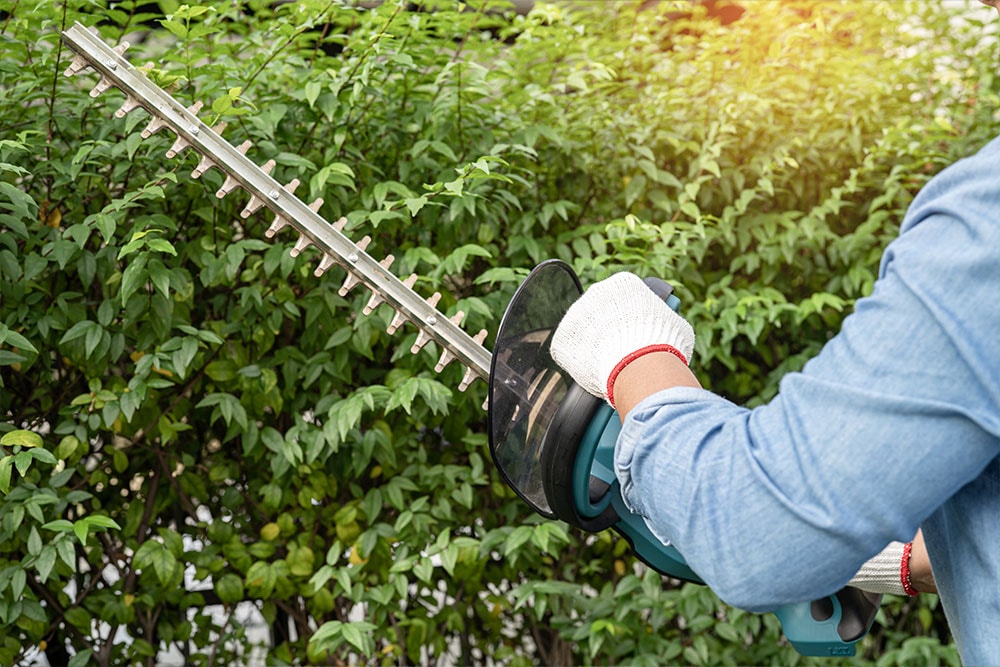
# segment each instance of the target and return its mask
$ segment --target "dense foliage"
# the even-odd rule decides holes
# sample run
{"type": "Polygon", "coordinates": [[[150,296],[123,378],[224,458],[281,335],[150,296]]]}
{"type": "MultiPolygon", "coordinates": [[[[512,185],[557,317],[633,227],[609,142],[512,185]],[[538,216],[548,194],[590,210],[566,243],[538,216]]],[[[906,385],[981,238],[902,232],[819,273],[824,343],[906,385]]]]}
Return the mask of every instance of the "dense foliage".
{"type": "MultiPolygon", "coordinates": [[[[386,3],[239,0],[203,4],[17,0],[0,14],[0,630],[0,665],[44,654],[51,664],[155,663],[157,654],[192,664],[240,663],[266,652],[268,663],[795,664],[805,662],[782,640],[776,618],[727,608],[705,587],[677,585],[636,566],[623,542],[539,520],[498,480],[487,455],[482,381],[459,394],[457,364],[436,375],[434,346],[411,356],[412,327],[387,335],[388,309],[362,316],[368,294],[337,295],[342,271],[313,277],[314,256],[290,258],[291,236],[264,241],[265,216],[240,220],[241,194],[218,200],[219,171],[190,179],[196,155],[163,158],[172,136],[140,137],[145,111],[114,118],[122,94],[87,95],[95,76],[62,77],[70,57],[58,34],[75,20],[96,27],[107,42],[131,41],[127,57],[185,104],[200,100],[205,122],[226,121],[228,141],[252,140],[254,160],[276,159],[279,180],[299,179],[303,200],[323,196],[325,218],[348,217],[351,237],[371,236],[373,256],[396,255],[396,274],[419,273],[418,292],[443,291],[442,310],[468,312],[467,330],[494,329],[516,284],[532,265],[551,256],[570,260],[587,283],[623,268],[673,280],[699,336],[695,366],[706,386],[751,405],[774,395],[778,379],[813,355],[872,284],[880,255],[915,191],[942,166],[982,145],[998,128],[997,43],[981,39],[992,10],[935,3],[754,1],[735,22],[719,21],[689,2],[541,3],[519,14],[505,1],[386,3]],[[269,624],[270,637],[255,654],[242,621],[248,604],[269,624]]],[[[935,597],[887,600],[861,651],[879,664],[953,663],[957,659],[935,597]]]]}

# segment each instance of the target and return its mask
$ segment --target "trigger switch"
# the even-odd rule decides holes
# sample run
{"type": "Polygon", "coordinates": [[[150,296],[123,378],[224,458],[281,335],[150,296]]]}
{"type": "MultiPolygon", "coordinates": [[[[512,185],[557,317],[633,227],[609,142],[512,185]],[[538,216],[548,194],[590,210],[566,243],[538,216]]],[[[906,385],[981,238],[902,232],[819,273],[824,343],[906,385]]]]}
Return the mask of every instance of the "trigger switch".
{"type": "Polygon", "coordinates": [[[829,620],[834,615],[834,605],[831,597],[826,597],[821,599],[812,601],[810,607],[810,613],[814,621],[821,622],[829,620]]]}

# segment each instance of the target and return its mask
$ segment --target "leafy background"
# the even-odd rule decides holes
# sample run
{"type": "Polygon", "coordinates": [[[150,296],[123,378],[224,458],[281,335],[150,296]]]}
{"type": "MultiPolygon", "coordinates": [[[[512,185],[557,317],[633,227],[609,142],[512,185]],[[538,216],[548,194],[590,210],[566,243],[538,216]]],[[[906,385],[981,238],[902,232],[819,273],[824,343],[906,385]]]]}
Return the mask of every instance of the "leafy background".
{"type": "MultiPolygon", "coordinates": [[[[204,122],[226,121],[229,142],[252,141],[255,161],[275,160],[278,180],[300,179],[303,200],[323,196],[325,218],[348,217],[347,234],[372,236],[372,255],[395,254],[397,276],[417,271],[419,293],[443,292],[440,309],[468,312],[467,331],[494,330],[517,283],[536,262],[555,256],[571,262],[586,284],[623,268],[672,280],[698,333],[695,367],[705,386],[751,406],[772,397],[779,378],[814,354],[873,283],[878,259],[914,193],[937,170],[988,141],[998,130],[997,47],[989,9],[974,3],[787,1],[721,2],[383,2],[239,0],[203,3],[17,0],[0,13],[0,608],[0,663],[154,664],[162,660],[204,665],[265,661],[269,664],[838,664],[801,658],[782,638],[776,618],[727,608],[706,588],[667,581],[636,564],[622,541],[535,518],[499,480],[487,453],[483,382],[457,393],[461,367],[434,373],[435,349],[409,354],[415,330],[385,333],[391,312],[360,315],[367,294],[337,295],[343,272],[312,276],[317,257],[290,258],[291,236],[265,241],[266,216],[239,218],[245,196],[214,197],[223,179],[217,170],[190,179],[197,156],[163,157],[173,136],[141,137],[146,112],[115,118],[122,94],[88,95],[96,76],[62,77],[71,57],[58,35],[75,21],[97,28],[105,42],[131,41],[127,57],[185,104],[201,101],[204,122]],[[248,635],[247,609],[267,627],[248,635]]],[[[885,665],[958,663],[935,596],[886,599],[872,633],[859,644],[862,661],[885,665]]]]}

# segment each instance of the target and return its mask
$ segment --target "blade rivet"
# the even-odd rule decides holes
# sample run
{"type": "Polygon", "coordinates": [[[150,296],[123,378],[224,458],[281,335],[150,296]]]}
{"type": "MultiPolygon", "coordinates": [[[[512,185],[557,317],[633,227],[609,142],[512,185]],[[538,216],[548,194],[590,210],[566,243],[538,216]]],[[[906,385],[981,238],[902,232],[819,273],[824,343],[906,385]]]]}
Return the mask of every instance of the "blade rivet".
{"type": "Polygon", "coordinates": [[[279,193],[278,190],[271,190],[268,194],[269,198],[276,201],[279,197],[279,193]]]}
{"type": "Polygon", "coordinates": [[[114,60],[108,60],[106,64],[107,64],[108,68],[112,70],[116,70],[117,68],[117,62],[114,60]]]}
{"type": "Polygon", "coordinates": [[[431,315],[431,316],[427,318],[427,323],[430,325],[436,325],[437,321],[437,320],[436,316],[431,315]]]}
{"type": "Polygon", "coordinates": [[[194,136],[198,136],[199,134],[199,129],[197,126],[193,125],[189,128],[190,133],[194,136]]]}
{"type": "Polygon", "coordinates": [[[352,253],[348,255],[348,260],[353,263],[358,261],[359,257],[356,253],[352,253]]]}

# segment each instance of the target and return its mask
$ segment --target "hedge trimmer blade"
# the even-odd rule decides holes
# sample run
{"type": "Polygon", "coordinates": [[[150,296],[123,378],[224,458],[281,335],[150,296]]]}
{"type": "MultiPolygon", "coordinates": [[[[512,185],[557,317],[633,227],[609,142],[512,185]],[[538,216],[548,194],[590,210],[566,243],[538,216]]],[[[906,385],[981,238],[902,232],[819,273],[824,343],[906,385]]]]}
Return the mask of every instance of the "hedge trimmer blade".
{"type": "Polygon", "coordinates": [[[76,23],[61,35],[76,56],[64,74],[69,77],[93,68],[101,77],[89,94],[95,98],[113,86],[122,91],[127,98],[114,115],[120,119],[137,108],[144,108],[153,117],[141,134],[144,139],[164,128],[172,131],[177,138],[165,155],[172,159],[188,148],[200,154],[200,161],[190,175],[196,179],[213,167],[225,173],[225,180],[215,195],[220,199],[241,188],[251,196],[240,215],[246,219],[264,207],[275,215],[265,234],[270,239],[288,226],[300,235],[290,252],[294,258],[313,245],[323,255],[314,273],[317,277],[336,264],[348,274],[338,293],[344,297],[355,285],[362,284],[373,293],[363,310],[366,316],[382,303],[390,304],[395,313],[387,329],[391,335],[408,320],[418,327],[419,334],[410,351],[417,354],[432,339],[443,350],[434,370],[440,372],[453,360],[459,360],[466,370],[458,389],[464,391],[477,377],[488,381],[492,355],[482,344],[488,334],[484,328],[472,338],[459,326],[466,315],[461,310],[449,318],[436,308],[442,294],[436,292],[426,300],[412,289],[418,277],[415,273],[402,281],[389,270],[395,259],[390,253],[379,262],[366,252],[371,239],[367,235],[355,243],[343,233],[346,217],[332,224],[318,213],[324,201],[320,198],[308,205],[293,194],[300,182],[296,179],[283,185],[269,175],[275,164],[273,159],[259,166],[246,156],[252,142],[246,141],[235,148],[221,136],[225,122],[211,128],[196,117],[203,104],[198,102],[186,108],[129,63],[123,55],[129,45],[125,41],[113,49],[105,44],[94,31],[76,23]]]}

